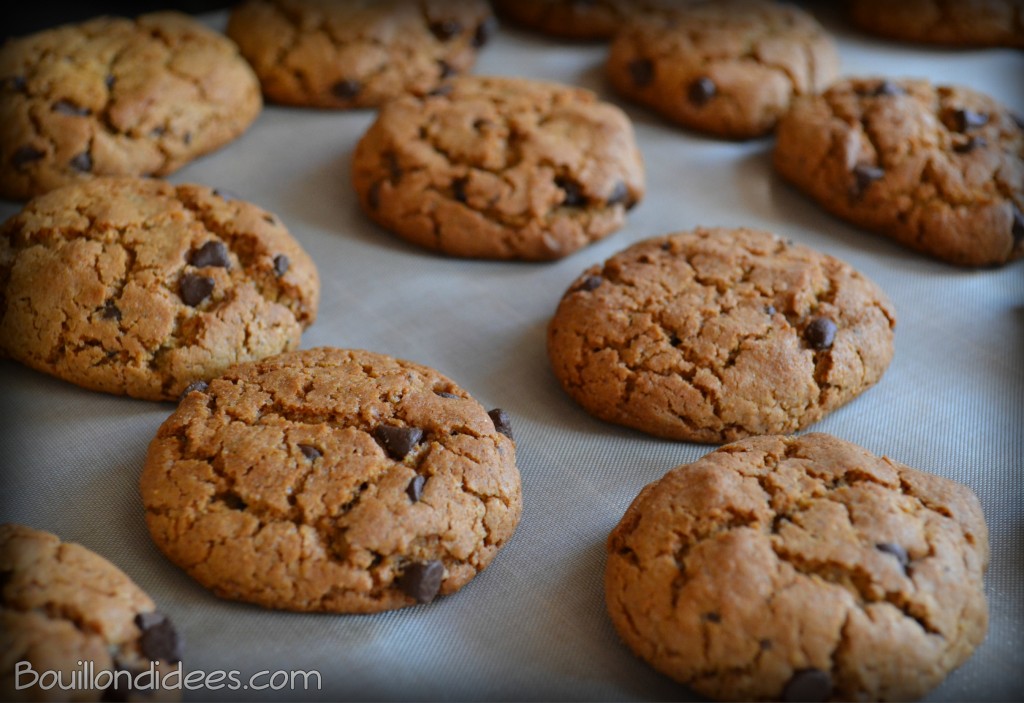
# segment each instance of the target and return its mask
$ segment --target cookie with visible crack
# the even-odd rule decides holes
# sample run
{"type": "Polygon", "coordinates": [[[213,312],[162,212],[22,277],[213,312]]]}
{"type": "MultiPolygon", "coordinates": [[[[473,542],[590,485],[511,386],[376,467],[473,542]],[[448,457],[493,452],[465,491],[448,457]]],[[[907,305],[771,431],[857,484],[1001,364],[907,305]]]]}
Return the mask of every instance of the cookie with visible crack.
{"type": "Polygon", "coordinates": [[[627,646],[655,668],[705,696],[723,700],[916,700],[940,683],[949,672],[967,660],[986,633],[988,615],[983,580],[989,557],[988,533],[979,501],[969,487],[870,453],[850,443],[823,433],[796,437],[771,436],[752,438],[724,446],[691,464],[678,467],[642,490],[609,536],[605,583],[606,602],[613,624],[627,646]]]}
{"type": "Polygon", "coordinates": [[[154,698],[152,689],[132,690],[130,678],[148,670],[153,662],[158,673],[167,674],[182,658],[182,640],[168,617],[156,610],[154,602],[126,574],[105,559],[78,544],[63,542],[55,535],[12,523],[0,525],[0,680],[0,696],[5,700],[68,700],[69,692],[55,687],[45,690],[37,686],[17,689],[33,678],[27,673],[16,676],[16,663],[27,662],[36,674],[59,671],[66,686],[77,672],[77,680],[88,680],[84,662],[91,663],[96,689],[80,688],[74,691],[74,700],[179,700],[180,690],[160,690],[154,698]]]}
{"type": "Polygon", "coordinates": [[[176,399],[188,385],[222,373],[230,364],[269,356],[298,347],[302,330],[316,319],[320,280],[312,260],[273,214],[227,194],[196,185],[173,185],[159,180],[135,178],[98,178],[54,190],[33,200],[0,227],[0,347],[10,357],[30,367],[90,389],[148,399],[176,399]]]}
{"type": "Polygon", "coordinates": [[[629,118],[617,107],[601,101],[585,89],[527,79],[471,76],[454,79],[443,92],[423,98],[405,97],[387,104],[356,146],[351,175],[362,208],[370,218],[414,244],[452,256],[495,259],[546,260],[562,257],[617,230],[644,193],[644,167],[629,118]]]}
{"type": "Polygon", "coordinates": [[[767,232],[749,229],[700,228],[640,242],[582,273],[564,295],[548,328],[548,353],[555,374],[566,392],[594,417],[662,437],[704,443],[723,443],[752,435],[791,432],[806,427],[860,394],[879,380],[892,359],[895,318],[891,304],[878,286],[841,261],[800,245],[790,244],[767,232]]]}
{"type": "Polygon", "coordinates": [[[812,15],[796,7],[762,0],[712,0],[681,4],[674,11],[639,17],[626,24],[613,41],[605,68],[611,84],[623,97],[651,108],[675,123],[719,137],[741,140],[770,133],[795,96],[821,91],[838,76],[839,59],[834,43],[812,15]]]}
{"type": "Polygon", "coordinates": [[[885,0],[849,0],[849,13],[854,24],[869,33],[901,41],[952,46],[975,46],[979,47],[1000,46],[1024,48],[1024,0],[905,0],[895,3],[885,0]]]}
{"type": "Polygon", "coordinates": [[[141,479],[141,493],[152,538],[170,559],[219,596],[286,610],[366,613],[407,607],[458,591],[488,565],[513,534],[521,514],[521,488],[508,414],[498,408],[489,412],[452,381],[425,366],[366,351],[319,348],[236,366],[201,390],[188,393],[151,444],[141,479]]]}
{"type": "Polygon", "coordinates": [[[917,79],[892,80],[874,77],[843,79],[818,96],[799,97],[779,125],[773,159],[778,173],[835,215],[929,255],[960,266],[1001,265],[1024,256],[1024,120],[992,98],[967,88],[936,85],[917,79]]]}
{"type": "Polygon", "coordinates": [[[6,42],[0,50],[0,197],[22,200],[94,176],[163,176],[239,137],[258,116],[263,104],[257,79],[232,42],[186,15],[166,12],[143,15],[134,20],[106,17],[48,30],[6,42]]]}
{"type": "Polygon", "coordinates": [[[494,5],[500,15],[520,25],[552,36],[578,40],[598,40],[612,38],[621,28],[623,23],[637,14],[672,6],[674,0],[495,0],[494,5]]]}
{"type": "Polygon", "coordinates": [[[375,107],[407,93],[423,95],[439,87],[448,77],[470,71],[480,50],[496,30],[496,22],[486,0],[387,0],[339,2],[335,0],[248,0],[233,9],[226,31],[255,69],[267,100],[288,105],[340,109],[375,107]]]}

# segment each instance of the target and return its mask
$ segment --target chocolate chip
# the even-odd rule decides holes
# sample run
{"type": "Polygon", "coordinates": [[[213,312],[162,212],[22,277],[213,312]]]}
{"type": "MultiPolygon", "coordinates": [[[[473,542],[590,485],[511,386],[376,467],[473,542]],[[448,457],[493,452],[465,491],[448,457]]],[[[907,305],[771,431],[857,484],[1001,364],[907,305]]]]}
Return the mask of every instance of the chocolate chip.
{"type": "Polygon", "coordinates": [[[702,614],[701,619],[707,622],[716,623],[721,623],[721,615],[716,612],[709,612],[702,614]]]}
{"type": "Polygon", "coordinates": [[[3,81],[3,86],[19,92],[24,91],[27,82],[23,76],[13,76],[15,77],[8,78],[3,81]]]}
{"type": "Polygon", "coordinates": [[[194,266],[200,268],[209,266],[218,267],[229,268],[230,262],[228,250],[224,243],[216,240],[210,240],[202,245],[198,250],[194,250],[191,254],[190,263],[194,266]]]}
{"type": "Polygon", "coordinates": [[[958,153],[964,154],[969,153],[978,148],[982,148],[987,146],[987,140],[979,136],[969,137],[965,142],[954,145],[953,150],[958,153]]]}
{"type": "Polygon", "coordinates": [[[380,190],[382,185],[382,181],[377,181],[372,184],[367,192],[367,205],[373,210],[378,210],[380,203],[380,190]]]}
{"type": "Polygon", "coordinates": [[[218,189],[213,190],[213,194],[226,202],[230,202],[240,200],[240,197],[235,193],[227,189],[218,188],[218,189]]]}
{"type": "Polygon", "coordinates": [[[180,662],[182,644],[181,639],[168,618],[160,612],[139,613],[135,619],[135,623],[142,632],[139,642],[142,654],[152,661],[162,661],[173,664],[180,662]]]}
{"type": "Polygon", "coordinates": [[[439,559],[426,562],[416,562],[406,567],[398,580],[399,587],[407,595],[413,598],[419,603],[429,603],[437,596],[444,576],[444,565],[439,559]]]}
{"type": "Polygon", "coordinates": [[[297,444],[298,448],[305,458],[312,461],[322,456],[322,452],[315,446],[307,444],[297,444]]]}
{"type": "Polygon", "coordinates": [[[555,179],[556,186],[563,190],[565,194],[562,205],[569,207],[580,207],[586,204],[586,198],[583,194],[580,184],[569,179],[560,177],[555,179]]]}
{"type": "Polygon", "coordinates": [[[204,393],[208,390],[209,384],[204,380],[198,380],[189,384],[181,393],[178,400],[180,402],[192,392],[197,392],[204,393]]]}
{"type": "Polygon", "coordinates": [[[638,59],[628,63],[628,68],[633,82],[636,87],[646,87],[652,83],[654,76],[654,66],[651,60],[647,59],[638,59]]]}
{"type": "Polygon", "coordinates": [[[192,133],[190,132],[185,132],[183,136],[183,141],[185,145],[190,145],[190,144],[192,140],[192,133]]]}
{"type": "Polygon", "coordinates": [[[807,668],[796,671],[786,684],[782,692],[782,700],[788,703],[826,701],[832,693],[832,679],[829,673],[815,668],[807,668]]]}
{"type": "Polygon", "coordinates": [[[5,601],[4,591],[7,585],[12,579],[14,572],[10,570],[3,571],[0,571],[0,604],[4,603],[5,601]]]}
{"type": "Polygon", "coordinates": [[[331,91],[337,98],[344,100],[349,100],[354,98],[361,92],[361,82],[350,79],[344,79],[336,83],[332,86],[331,91]]]}
{"type": "Polygon", "coordinates": [[[108,299],[104,304],[101,314],[103,319],[120,321],[122,318],[122,314],[119,308],[117,307],[112,299],[108,299]]]}
{"type": "Polygon", "coordinates": [[[589,275],[577,286],[576,290],[580,291],[589,292],[594,290],[602,284],[603,278],[599,275],[589,275]]]}
{"type": "Polygon", "coordinates": [[[423,475],[417,475],[411,480],[406,489],[406,492],[413,503],[417,502],[421,499],[426,479],[423,475]]]}
{"type": "Polygon", "coordinates": [[[614,187],[606,202],[610,206],[625,203],[627,203],[627,207],[631,207],[629,189],[623,181],[618,181],[614,187]]]}
{"type": "Polygon", "coordinates": [[[816,350],[822,350],[830,348],[834,341],[837,330],[836,324],[830,319],[826,317],[815,317],[807,326],[804,331],[804,338],[811,347],[816,350]]]}
{"type": "Polygon", "coordinates": [[[874,90],[872,94],[879,97],[884,96],[891,96],[904,95],[906,92],[902,86],[888,80],[883,80],[874,90]]]}
{"type": "Polygon", "coordinates": [[[228,491],[220,496],[222,502],[228,509],[238,511],[243,511],[247,509],[248,505],[238,494],[232,491],[228,491]]]}
{"type": "Polygon", "coordinates": [[[91,111],[87,108],[81,107],[71,101],[62,99],[53,104],[53,111],[62,114],[74,116],[85,116],[89,115],[91,111]]]}
{"type": "Polygon", "coordinates": [[[468,181],[465,177],[454,179],[451,184],[453,196],[455,200],[461,203],[466,203],[467,197],[465,189],[468,181]]]}
{"type": "Polygon", "coordinates": [[[901,545],[893,543],[878,543],[875,548],[882,552],[889,554],[895,557],[901,566],[905,571],[909,563],[909,556],[906,550],[901,545]]]}
{"type": "Polygon", "coordinates": [[[471,43],[474,48],[481,48],[489,42],[497,28],[497,19],[492,15],[490,15],[478,25],[474,33],[471,43]]]}
{"type": "Polygon", "coordinates": [[[87,151],[78,154],[70,160],[70,166],[80,172],[91,172],[93,165],[91,154],[87,151]]]}
{"type": "Polygon", "coordinates": [[[374,431],[374,436],[392,458],[399,461],[405,458],[423,438],[423,432],[420,428],[380,425],[374,431]]]}
{"type": "Polygon", "coordinates": [[[108,74],[105,79],[105,84],[108,90],[112,90],[116,83],[116,77],[110,74],[108,74]]]}
{"type": "Polygon", "coordinates": [[[761,650],[767,651],[773,649],[773,643],[771,639],[764,638],[759,641],[759,646],[761,650]]]}
{"type": "Polygon", "coordinates": [[[397,184],[404,174],[397,156],[394,152],[388,152],[385,156],[385,161],[388,168],[389,177],[392,184],[397,184]]]}
{"type": "Polygon", "coordinates": [[[462,30],[462,25],[456,19],[447,19],[430,23],[429,28],[432,34],[438,39],[442,41],[447,41],[459,34],[462,30]]]}
{"type": "Polygon", "coordinates": [[[166,128],[163,126],[156,126],[150,130],[149,134],[153,137],[159,137],[163,136],[166,132],[166,128]]]}
{"type": "MultiPolygon", "coordinates": [[[[449,78],[458,72],[449,64],[443,60],[439,60],[437,61],[440,71],[440,77],[443,79],[449,78]]],[[[437,93],[441,95],[446,95],[451,91],[451,87],[446,85],[438,88],[437,90],[443,90],[446,92],[437,93]]]]}
{"type": "Polygon", "coordinates": [[[884,177],[885,173],[883,169],[873,166],[865,164],[858,164],[853,168],[853,172],[856,182],[856,195],[863,194],[871,183],[884,177]]]}
{"type": "Polygon", "coordinates": [[[279,254],[273,259],[274,271],[277,277],[283,276],[288,270],[290,266],[290,260],[288,256],[284,254],[279,254]]]}
{"type": "Polygon", "coordinates": [[[488,412],[488,416],[491,418],[495,428],[499,433],[503,434],[509,438],[514,440],[512,430],[510,417],[507,412],[500,408],[496,408],[488,412]]]}
{"type": "Polygon", "coordinates": [[[263,215],[262,219],[269,224],[277,226],[277,221],[273,215],[268,213],[263,215]]]}
{"type": "Polygon", "coordinates": [[[444,391],[435,391],[436,395],[444,398],[451,399],[457,399],[461,396],[456,395],[456,394],[444,391]]]}
{"type": "Polygon", "coordinates": [[[775,315],[777,311],[775,307],[772,305],[767,305],[765,308],[765,313],[771,316],[775,315]]]}
{"type": "Polygon", "coordinates": [[[443,83],[426,94],[430,97],[443,97],[451,94],[454,88],[450,83],[443,83]]]}
{"type": "Polygon", "coordinates": [[[215,282],[213,278],[206,276],[202,276],[195,274],[186,274],[181,280],[179,287],[179,294],[182,300],[189,306],[196,307],[209,297],[215,287],[215,282]]]}
{"type": "Polygon", "coordinates": [[[688,98],[691,104],[699,107],[704,105],[712,99],[717,94],[717,88],[714,82],[709,78],[705,77],[701,77],[691,82],[688,88],[688,98]]]}
{"type": "Polygon", "coordinates": [[[984,113],[980,113],[966,108],[955,110],[952,115],[955,131],[965,132],[971,129],[983,126],[989,121],[989,116],[984,113]]]}

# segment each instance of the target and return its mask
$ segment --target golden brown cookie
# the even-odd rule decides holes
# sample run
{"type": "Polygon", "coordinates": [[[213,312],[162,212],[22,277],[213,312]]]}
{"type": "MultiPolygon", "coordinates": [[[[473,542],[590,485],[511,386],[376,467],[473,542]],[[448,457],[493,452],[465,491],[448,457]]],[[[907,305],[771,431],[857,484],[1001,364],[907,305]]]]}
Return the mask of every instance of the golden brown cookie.
{"type": "Polygon", "coordinates": [[[302,330],[315,320],[319,295],[319,279],[313,262],[275,216],[254,205],[197,185],[174,185],[158,180],[130,178],[97,178],[40,195],[0,227],[0,345],[9,356],[33,368],[94,390],[149,399],[176,399],[189,384],[217,375],[234,363],[268,356],[298,347],[302,330]]]}
{"type": "Polygon", "coordinates": [[[167,12],[143,15],[135,20],[104,17],[8,41],[0,50],[0,198],[25,199],[92,176],[157,176],[169,174],[197,157],[218,148],[242,134],[258,116],[262,103],[257,79],[232,42],[185,15],[167,12]]]}
{"type": "Polygon", "coordinates": [[[1024,47],[1024,0],[902,0],[898,3],[887,0],[849,0],[850,15],[855,25],[868,32],[895,40],[953,46],[993,46],[1024,47]]]}
{"type": "Polygon", "coordinates": [[[890,80],[879,78],[850,78],[839,81],[819,96],[800,97],[779,124],[774,155],[775,170],[829,211],[860,226],[892,238],[909,247],[959,266],[1001,265],[1024,256],[1024,122],[992,98],[967,88],[933,85],[923,80],[890,80]]]}
{"type": "Polygon", "coordinates": [[[237,42],[244,56],[252,63],[268,100],[291,105],[340,109],[374,107],[406,93],[423,95],[437,88],[447,77],[471,70],[478,51],[489,39],[497,26],[489,6],[484,0],[346,0],[247,0],[232,11],[226,33],[237,42]]]}
{"type": "Polygon", "coordinates": [[[674,11],[632,20],[614,37],[606,67],[610,82],[623,97],[647,106],[683,126],[720,137],[744,139],[770,133],[795,96],[821,91],[838,76],[839,57],[831,39],[811,15],[793,6],[761,0],[710,0],[680,4],[674,11]]]}
{"type": "Polygon", "coordinates": [[[305,611],[374,612],[404,607],[456,592],[484,569],[513,534],[521,513],[521,489],[508,415],[499,409],[488,412],[451,381],[428,367],[370,352],[320,348],[237,366],[202,390],[188,393],[151,444],[141,479],[142,497],[152,538],[169,558],[218,595],[274,608],[305,611]]]}
{"type": "Polygon", "coordinates": [[[580,40],[592,40],[609,39],[621,28],[624,22],[638,14],[670,7],[674,4],[674,0],[495,0],[494,5],[500,15],[520,25],[552,36],[580,40]]]}
{"type": "Polygon", "coordinates": [[[624,222],[626,212],[644,196],[644,168],[629,119],[618,107],[599,101],[592,92],[579,88],[525,79],[470,76],[454,79],[443,92],[423,98],[405,97],[388,104],[358,144],[353,161],[352,181],[363,209],[372,219],[410,242],[452,256],[498,259],[544,260],[562,257],[617,230],[624,222]]]}
{"type": "Polygon", "coordinates": [[[157,673],[165,674],[182,659],[182,640],[167,617],[156,610],[153,601],[124,573],[108,561],[80,545],[61,542],[57,536],[18,525],[0,524],[0,696],[5,700],[129,700],[179,700],[181,691],[139,689],[132,692],[132,683],[148,686],[151,678],[140,675],[155,662],[157,673]],[[75,685],[73,689],[57,687],[57,671],[63,686],[75,685]]]}
{"type": "Polygon", "coordinates": [[[988,613],[982,578],[989,556],[987,527],[977,498],[968,487],[872,454],[852,444],[822,433],[797,437],[763,436],[724,446],[692,464],[678,467],[642,490],[609,537],[605,584],[607,605],[614,626],[627,645],[652,666],[702,695],[723,700],[843,701],[858,700],[913,700],[922,696],[968,658],[985,636],[988,613]]]}
{"type": "Polygon", "coordinates": [[[556,376],[568,394],[595,417],[665,438],[719,444],[751,435],[790,432],[805,427],[862,393],[880,379],[893,355],[894,312],[882,290],[842,261],[759,230],[701,228],[642,241],[583,273],[563,297],[548,328],[548,353],[556,376]]]}

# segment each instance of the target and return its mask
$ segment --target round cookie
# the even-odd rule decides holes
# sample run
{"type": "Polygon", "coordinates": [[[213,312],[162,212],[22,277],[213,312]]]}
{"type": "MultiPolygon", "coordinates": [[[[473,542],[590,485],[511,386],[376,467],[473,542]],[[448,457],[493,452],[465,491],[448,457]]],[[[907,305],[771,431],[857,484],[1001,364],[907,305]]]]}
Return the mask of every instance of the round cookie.
{"type": "Polygon", "coordinates": [[[501,16],[523,26],[552,36],[580,40],[593,40],[610,39],[621,27],[626,20],[640,13],[671,7],[673,0],[495,0],[494,5],[501,16]]]}
{"type": "Polygon", "coordinates": [[[803,246],[790,244],[766,232],[748,229],[702,228],[639,242],[586,272],[575,281],[561,301],[548,329],[548,352],[555,375],[569,395],[594,417],[666,438],[719,444],[751,435],[790,432],[806,427],[863,392],[880,378],[893,357],[894,311],[881,289],[846,264],[803,246]]]}
{"type": "Polygon", "coordinates": [[[675,11],[636,19],[625,26],[612,43],[606,68],[611,84],[624,97],[652,108],[675,123],[716,136],[735,139],[756,137],[770,133],[795,96],[820,91],[838,76],[839,57],[832,41],[811,15],[797,8],[763,0],[714,0],[680,5],[675,11]]]}
{"type": "MultiPolygon", "coordinates": [[[[0,524],[0,696],[5,700],[130,700],[154,700],[154,689],[130,690],[136,680],[141,687],[149,685],[148,676],[134,679],[155,663],[158,675],[168,673],[181,659],[182,641],[169,619],[155,609],[153,601],[127,575],[105,559],[78,544],[61,542],[56,535],[12,524],[0,524]],[[94,688],[79,686],[72,692],[51,685],[53,676],[43,672],[60,672],[64,687],[74,682],[90,683],[86,662],[91,663],[94,688]],[[33,680],[32,675],[20,664],[21,676],[16,673],[16,664],[26,662],[40,679],[39,685],[18,689],[33,680]]],[[[155,700],[177,700],[181,691],[162,689],[155,692],[155,700]]]]}
{"type": "Polygon", "coordinates": [[[416,245],[454,256],[499,259],[544,260],[562,257],[619,229],[627,211],[642,198],[644,190],[643,164],[629,119],[618,107],[599,101],[592,92],[579,88],[525,79],[469,76],[455,79],[441,93],[423,98],[405,97],[388,104],[357,145],[352,166],[352,181],[364,211],[376,222],[416,245]]]}
{"type": "Polygon", "coordinates": [[[855,25],[870,33],[896,40],[952,46],[991,46],[1024,47],[1024,0],[905,0],[895,3],[884,0],[849,0],[850,17],[855,25]]]}
{"type": "Polygon", "coordinates": [[[801,96],[779,124],[773,162],[778,173],[838,217],[894,239],[911,248],[960,266],[1000,265],[1024,255],[1024,122],[990,97],[966,88],[933,85],[923,80],[889,80],[878,78],[852,78],[839,81],[819,96],[801,96]]]}
{"type": "Polygon", "coordinates": [[[968,487],[873,454],[824,433],[799,437],[761,436],[722,447],[692,464],[678,467],[642,490],[609,536],[605,584],[606,602],[614,626],[627,645],[653,667],[705,696],[723,700],[843,701],[852,700],[917,700],[967,659],[986,634],[988,614],[982,577],[989,560],[988,532],[978,500],[968,487]]]}
{"type": "Polygon", "coordinates": [[[489,413],[450,380],[428,367],[370,352],[320,348],[236,366],[201,391],[189,392],[150,445],[140,484],[147,522],[156,545],[196,580],[222,597],[288,610],[363,613],[402,608],[456,592],[486,567],[514,532],[521,513],[521,489],[508,415],[498,408],[489,413]]]}
{"type": "Polygon", "coordinates": [[[471,70],[478,51],[489,39],[497,26],[486,0],[378,0],[374,2],[339,2],[335,0],[247,0],[232,11],[226,31],[255,69],[267,99],[281,104],[338,109],[375,107],[406,93],[423,95],[437,88],[447,77],[471,70]]]}
{"type": "Polygon", "coordinates": [[[0,345],[9,356],[25,365],[91,389],[149,399],[176,399],[189,384],[217,375],[233,363],[269,356],[298,346],[302,330],[316,319],[320,282],[313,262],[275,216],[258,207],[201,186],[133,178],[98,178],[58,189],[30,201],[21,212],[0,226],[0,345]]]}
{"type": "Polygon", "coordinates": [[[166,12],[143,15],[135,20],[105,17],[49,30],[6,42],[0,50],[0,198],[23,199],[94,176],[141,176],[169,174],[195,158],[220,147],[244,133],[263,107],[257,79],[232,42],[185,15],[166,12]]]}

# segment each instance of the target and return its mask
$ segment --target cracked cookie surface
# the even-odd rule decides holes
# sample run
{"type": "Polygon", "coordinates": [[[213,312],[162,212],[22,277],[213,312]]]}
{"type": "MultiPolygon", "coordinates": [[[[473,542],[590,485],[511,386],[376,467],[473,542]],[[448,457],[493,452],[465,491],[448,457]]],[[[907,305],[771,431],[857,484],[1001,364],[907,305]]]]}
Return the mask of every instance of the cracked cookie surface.
{"type": "Polygon", "coordinates": [[[831,39],[811,15],[795,7],[758,0],[711,1],[687,3],[672,11],[632,20],[615,36],[605,68],[612,86],[624,97],[652,108],[673,122],[716,136],[737,139],[756,137],[770,133],[795,96],[820,91],[838,76],[838,54],[831,39]]]}
{"type": "Polygon", "coordinates": [[[396,609],[456,592],[485,567],[513,534],[521,512],[520,480],[507,415],[498,409],[488,413],[463,390],[433,369],[371,352],[319,348],[234,367],[206,389],[189,393],[152,442],[141,480],[142,497],[153,541],[177,564],[218,595],[280,609],[361,613],[396,609]]]}
{"type": "Polygon", "coordinates": [[[497,0],[493,3],[501,16],[521,25],[552,36],[583,40],[609,39],[618,31],[624,22],[638,13],[672,6],[671,0],[497,0]]]}
{"type": "Polygon", "coordinates": [[[237,42],[243,55],[252,63],[267,99],[283,104],[338,109],[375,107],[406,93],[422,95],[436,89],[447,77],[471,70],[479,49],[484,46],[497,27],[489,6],[484,0],[367,0],[339,2],[335,0],[249,0],[232,10],[226,33],[237,42]]]}
{"type": "Polygon", "coordinates": [[[867,32],[897,40],[955,46],[991,46],[1024,47],[1024,0],[905,0],[895,3],[884,0],[849,0],[850,17],[856,25],[867,32]]]}
{"type": "Polygon", "coordinates": [[[232,42],[185,15],[166,12],[143,15],[135,20],[105,17],[49,30],[6,42],[0,51],[0,197],[22,200],[92,176],[159,176],[169,174],[190,161],[239,137],[257,117],[263,104],[257,79],[232,42]]]}
{"type": "Polygon", "coordinates": [[[629,647],[657,669],[706,696],[726,700],[915,700],[940,683],[947,673],[964,662],[985,636],[988,614],[982,579],[989,557],[987,529],[978,499],[968,487],[873,454],[824,433],[798,437],[762,436],[724,446],[692,464],[676,468],[642,490],[609,536],[605,585],[606,601],[614,626],[629,647]]]}
{"type": "Polygon", "coordinates": [[[453,80],[442,93],[421,99],[406,97],[389,103],[359,142],[353,160],[352,179],[363,210],[373,220],[414,244],[452,256],[498,259],[544,260],[562,257],[619,229],[627,211],[644,196],[644,167],[630,121],[618,107],[599,101],[591,91],[558,84],[516,78],[462,77],[453,80]]]}
{"type": "Polygon", "coordinates": [[[256,206],[198,185],[173,185],[159,180],[128,178],[99,178],[55,190],[36,198],[0,227],[0,344],[10,357],[31,367],[91,389],[149,399],[175,399],[191,383],[217,375],[233,363],[260,358],[298,347],[302,330],[316,318],[320,282],[313,262],[275,216],[256,206]]]}
{"type": "Polygon", "coordinates": [[[752,435],[791,432],[809,425],[866,390],[881,377],[893,356],[894,311],[881,289],[846,264],[806,247],[789,244],[767,232],[745,229],[703,228],[640,242],[583,273],[563,297],[548,329],[548,352],[555,375],[569,395],[595,417],[666,438],[717,444],[752,435]]]}
{"type": "MultiPolygon", "coordinates": [[[[48,690],[35,686],[18,690],[31,676],[15,677],[15,663],[27,661],[35,672],[61,671],[65,685],[71,681],[71,672],[84,672],[82,662],[91,662],[99,684],[115,672],[121,672],[117,682],[103,689],[77,689],[73,700],[128,700],[132,694],[125,673],[137,674],[149,668],[151,662],[157,662],[157,670],[166,672],[181,659],[181,641],[169,619],[155,609],[153,601],[125,574],[110,562],[79,544],[61,542],[58,536],[19,525],[0,524],[0,693],[4,700],[68,700],[68,691],[54,687],[48,690]]],[[[180,691],[162,690],[157,700],[179,699],[180,691]]],[[[152,692],[138,691],[131,699],[152,700],[152,692]]]]}
{"type": "Polygon", "coordinates": [[[780,121],[773,158],[777,172],[837,216],[898,241],[908,247],[961,266],[1001,265],[1024,256],[1024,120],[990,97],[966,88],[934,85],[924,80],[887,80],[879,78],[849,78],[836,83],[820,95],[798,98],[789,113],[780,121]]]}

